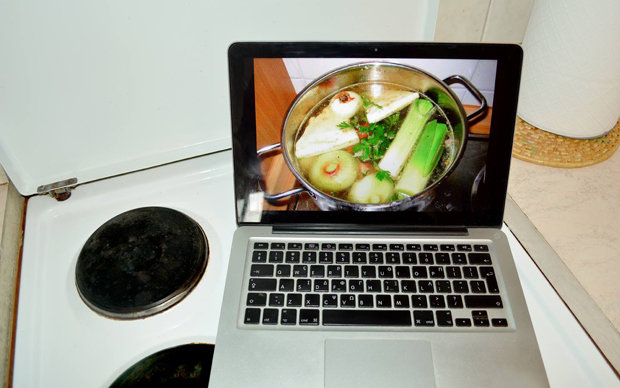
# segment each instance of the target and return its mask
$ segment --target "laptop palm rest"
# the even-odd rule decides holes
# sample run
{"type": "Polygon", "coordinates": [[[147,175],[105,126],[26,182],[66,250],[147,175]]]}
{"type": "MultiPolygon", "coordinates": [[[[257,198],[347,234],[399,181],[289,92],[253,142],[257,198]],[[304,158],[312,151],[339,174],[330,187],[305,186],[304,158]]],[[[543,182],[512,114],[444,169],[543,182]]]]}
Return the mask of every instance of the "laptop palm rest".
{"type": "Polygon", "coordinates": [[[390,387],[435,387],[434,370],[430,343],[426,341],[408,340],[337,339],[328,339],[325,343],[325,388],[344,388],[348,387],[363,388],[390,387]]]}

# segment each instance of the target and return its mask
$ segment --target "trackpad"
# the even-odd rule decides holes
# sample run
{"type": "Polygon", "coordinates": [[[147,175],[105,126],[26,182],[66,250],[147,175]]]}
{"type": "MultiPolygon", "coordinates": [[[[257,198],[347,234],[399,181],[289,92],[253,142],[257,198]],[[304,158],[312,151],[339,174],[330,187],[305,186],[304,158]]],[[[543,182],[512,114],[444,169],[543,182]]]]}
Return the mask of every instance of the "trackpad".
{"type": "Polygon", "coordinates": [[[408,340],[374,340],[328,339],[325,343],[325,388],[343,388],[347,387],[364,388],[370,388],[395,386],[402,387],[435,387],[434,371],[430,343],[426,341],[408,340]]]}

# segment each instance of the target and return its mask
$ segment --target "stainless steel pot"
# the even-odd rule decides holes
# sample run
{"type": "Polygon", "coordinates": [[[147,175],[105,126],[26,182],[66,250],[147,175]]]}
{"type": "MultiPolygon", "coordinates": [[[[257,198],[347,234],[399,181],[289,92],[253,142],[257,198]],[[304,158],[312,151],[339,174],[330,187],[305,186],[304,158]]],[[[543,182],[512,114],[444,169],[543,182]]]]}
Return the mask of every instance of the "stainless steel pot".
{"type": "Polygon", "coordinates": [[[276,150],[281,149],[287,165],[302,186],[277,194],[265,193],[264,197],[268,202],[277,203],[283,199],[306,191],[322,210],[345,210],[368,211],[402,210],[412,208],[422,210],[434,199],[435,189],[457,166],[466,146],[468,133],[468,126],[486,115],[488,108],[486,99],[465,77],[454,75],[442,80],[420,69],[400,64],[381,62],[365,62],[345,66],[334,70],[320,77],[311,83],[298,94],[288,111],[283,124],[281,142],[261,148],[257,152],[259,157],[276,150]],[[341,90],[356,84],[366,83],[392,84],[420,92],[437,104],[446,116],[452,130],[454,153],[450,164],[438,178],[428,187],[417,195],[393,202],[377,204],[360,204],[329,196],[316,188],[302,176],[294,154],[294,145],[299,130],[313,108],[341,90]],[[463,85],[480,103],[479,109],[467,116],[462,104],[448,85],[457,83],[463,85]]]}

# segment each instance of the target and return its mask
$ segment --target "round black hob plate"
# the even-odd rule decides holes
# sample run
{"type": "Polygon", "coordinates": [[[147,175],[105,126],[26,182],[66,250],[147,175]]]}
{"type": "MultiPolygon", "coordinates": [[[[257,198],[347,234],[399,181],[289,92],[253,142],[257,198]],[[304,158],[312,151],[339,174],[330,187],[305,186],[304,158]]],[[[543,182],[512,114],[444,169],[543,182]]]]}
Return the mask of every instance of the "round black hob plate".
{"type": "Polygon", "coordinates": [[[190,388],[207,387],[209,380],[214,349],[214,345],[208,344],[189,344],[162,350],[141,360],[132,366],[114,381],[110,388],[190,388]]]}
{"type": "Polygon", "coordinates": [[[208,259],[208,247],[206,237],[198,224],[185,214],[168,208],[158,207],[144,207],[125,212],[109,220],[95,231],[83,246],[76,265],[76,284],[80,296],[91,309],[105,316],[120,319],[132,319],[145,317],[166,309],[179,302],[198,282],[204,273],[208,259]]]}

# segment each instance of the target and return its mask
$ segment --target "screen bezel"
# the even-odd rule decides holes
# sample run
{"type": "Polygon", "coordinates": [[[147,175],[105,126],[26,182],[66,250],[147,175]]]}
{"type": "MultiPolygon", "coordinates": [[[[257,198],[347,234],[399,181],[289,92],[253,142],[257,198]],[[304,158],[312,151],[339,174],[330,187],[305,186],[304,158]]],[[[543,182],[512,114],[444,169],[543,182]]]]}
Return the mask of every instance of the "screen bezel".
{"type": "Polygon", "coordinates": [[[305,224],[384,225],[439,228],[444,227],[500,227],[502,222],[507,190],[523,54],[519,45],[507,44],[359,42],[238,42],[231,45],[228,50],[232,135],[235,182],[235,207],[239,205],[247,191],[244,186],[254,180],[260,172],[248,167],[258,166],[256,131],[255,102],[253,67],[253,58],[421,58],[444,59],[484,59],[497,61],[495,88],[488,153],[487,173],[486,177],[489,189],[489,207],[485,212],[416,212],[412,211],[388,212],[320,211],[264,211],[259,221],[251,222],[240,220],[240,209],[236,209],[237,224],[243,225],[305,224]]]}

